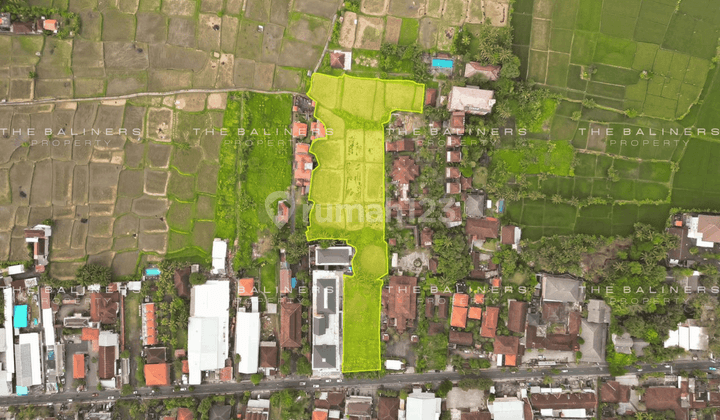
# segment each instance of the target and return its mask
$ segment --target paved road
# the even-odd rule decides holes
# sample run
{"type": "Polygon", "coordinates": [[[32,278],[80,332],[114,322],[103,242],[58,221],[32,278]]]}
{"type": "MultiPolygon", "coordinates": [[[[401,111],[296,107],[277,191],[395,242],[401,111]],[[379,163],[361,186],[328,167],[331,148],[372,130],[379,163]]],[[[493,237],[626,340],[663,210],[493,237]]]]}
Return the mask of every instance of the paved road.
{"type": "MultiPolygon", "coordinates": [[[[238,383],[207,384],[194,387],[194,391],[173,392],[171,387],[165,387],[153,395],[150,388],[144,388],[135,395],[121,397],[116,389],[97,392],[88,391],[81,393],[66,392],[58,394],[38,395],[23,397],[15,396],[0,398],[0,406],[28,403],[39,405],[51,403],[78,402],[106,402],[111,399],[164,398],[169,397],[192,396],[199,397],[211,395],[238,393],[248,391],[266,391],[273,392],[285,389],[303,389],[308,391],[381,385],[388,388],[399,388],[414,384],[436,383],[447,379],[455,381],[465,378],[474,378],[481,377],[490,378],[497,382],[504,381],[521,381],[539,385],[544,375],[548,375],[558,378],[586,377],[591,378],[609,376],[607,364],[600,365],[562,368],[559,374],[552,374],[549,368],[530,371],[522,369],[514,373],[509,371],[503,372],[497,369],[484,370],[472,375],[463,375],[457,372],[442,372],[415,374],[390,374],[380,379],[344,379],[340,380],[306,379],[266,380],[255,386],[249,381],[238,383]],[[94,398],[93,393],[98,393],[94,398]]],[[[678,361],[670,365],[658,365],[654,368],[649,365],[643,365],[641,369],[629,368],[628,372],[641,374],[655,372],[674,373],[699,369],[707,372],[710,367],[720,366],[717,362],[705,361],[678,361]]]]}

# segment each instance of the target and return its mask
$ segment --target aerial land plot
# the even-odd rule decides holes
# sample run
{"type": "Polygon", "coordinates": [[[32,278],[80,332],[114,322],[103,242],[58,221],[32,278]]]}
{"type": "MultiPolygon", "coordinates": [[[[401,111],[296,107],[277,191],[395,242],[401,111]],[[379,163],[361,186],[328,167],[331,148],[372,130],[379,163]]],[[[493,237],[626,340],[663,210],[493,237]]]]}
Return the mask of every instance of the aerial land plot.
{"type": "Polygon", "coordinates": [[[333,134],[313,142],[311,149],[319,164],[313,172],[309,198],[314,204],[310,214],[310,225],[307,232],[308,240],[331,239],[344,240],[357,250],[353,260],[353,276],[346,276],[344,283],[345,309],[343,343],[344,355],[353,354],[343,360],[343,372],[380,370],[380,342],[379,338],[381,277],[387,273],[387,245],[385,241],[384,202],[383,182],[384,178],[383,127],[394,109],[421,113],[425,87],[410,81],[367,79],[346,76],[336,77],[315,73],[308,95],[318,103],[315,114],[333,134]],[[346,159],[352,160],[352,164],[342,164],[346,159]],[[371,183],[379,183],[378,188],[372,188],[371,183]],[[330,212],[334,212],[333,217],[327,217],[330,212]]]}

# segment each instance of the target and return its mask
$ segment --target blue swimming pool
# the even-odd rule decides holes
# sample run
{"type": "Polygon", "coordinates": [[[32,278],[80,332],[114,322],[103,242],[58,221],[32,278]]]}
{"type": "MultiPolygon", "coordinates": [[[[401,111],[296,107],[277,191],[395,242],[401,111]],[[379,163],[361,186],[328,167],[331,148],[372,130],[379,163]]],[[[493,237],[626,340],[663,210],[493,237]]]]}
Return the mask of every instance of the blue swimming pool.
{"type": "Polygon", "coordinates": [[[28,325],[28,305],[16,305],[14,308],[13,320],[13,324],[14,328],[26,328],[28,325]]]}
{"type": "Polygon", "coordinates": [[[161,274],[161,270],[158,268],[148,268],[145,270],[145,274],[148,276],[158,276],[161,274]]]}
{"type": "Polygon", "coordinates": [[[453,66],[453,61],[448,59],[433,59],[432,61],[432,65],[433,67],[444,68],[452,68],[453,66]]]}

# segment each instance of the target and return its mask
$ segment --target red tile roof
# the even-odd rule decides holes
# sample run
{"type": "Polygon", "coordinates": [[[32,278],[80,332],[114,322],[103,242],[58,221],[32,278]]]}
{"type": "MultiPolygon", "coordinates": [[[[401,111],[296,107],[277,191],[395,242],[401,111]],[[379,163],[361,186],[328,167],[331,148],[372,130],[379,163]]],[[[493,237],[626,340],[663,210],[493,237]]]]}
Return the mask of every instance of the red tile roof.
{"type": "Polygon", "coordinates": [[[50,31],[54,31],[58,29],[58,24],[57,20],[51,19],[46,19],[43,23],[43,29],[46,30],[50,31]]]}
{"type": "Polygon", "coordinates": [[[464,328],[466,327],[468,312],[468,308],[466,307],[453,306],[452,314],[451,319],[451,326],[459,328],[464,328]]]}
{"type": "Polygon", "coordinates": [[[420,245],[423,247],[431,247],[433,243],[433,231],[432,229],[428,227],[424,227],[421,232],[420,237],[420,245]]]}
{"type": "Polygon", "coordinates": [[[385,142],[387,152],[393,152],[414,151],[415,149],[415,144],[412,140],[408,139],[403,139],[393,142],[385,142]]]}
{"type": "Polygon", "coordinates": [[[431,89],[426,89],[425,96],[425,100],[424,104],[426,105],[430,105],[434,106],[436,104],[438,91],[433,88],[429,88],[431,89]]]}
{"type": "Polygon", "coordinates": [[[50,309],[51,307],[50,291],[48,287],[41,286],[40,289],[41,305],[41,309],[50,309]]]}
{"type": "Polygon", "coordinates": [[[496,354],[506,354],[517,355],[519,352],[519,338],[514,336],[496,336],[495,339],[493,352],[496,354]]]}
{"type": "Polygon", "coordinates": [[[286,294],[292,292],[292,281],[291,283],[292,271],[289,269],[280,269],[280,286],[279,284],[281,294],[286,294]]]}
{"type": "Polygon", "coordinates": [[[393,167],[391,174],[393,181],[403,184],[408,184],[416,178],[419,174],[419,168],[411,157],[404,156],[400,156],[393,161],[393,167]]]}
{"type": "Polygon", "coordinates": [[[169,364],[145,364],[144,369],[145,381],[147,386],[165,386],[170,384],[170,375],[169,364]]]}
{"type": "Polygon", "coordinates": [[[391,276],[389,282],[389,286],[387,290],[388,299],[387,304],[387,314],[388,318],[396,320],[398,332],[403,333],[407,326],[407,321],[416,319],[417,315],[416,303],[417,299],[414,289],[417,285],[417,277],[401,276],[391,276]]]}
{"type": "Polygon", "coordinates": [[[497,238],[498,236],[500,225],[500,221],[495,218],[488,217],[488,218],[479,219],[475,218],[468,218],[466,226],[466,235],[480,239],[497,238]]]}
{"type": "Polygon", "coordinates": [[[326,137],[326,132],[324,124],[318,121],[319,122],[315,122],[311,123],[311,131],[314,139],[318,139],[326,137]]]}
{"type": "Polygon", "coordinates": [[[305,137],[307,134],[307,124],[298,122],[293,122],[292,127],[292,136],[295,137],[305,137]]]}
{"type": "Polygon", "coordinates": [[[310,145],[306,143],[296,143],[296,153],[305,154],[309,154],[309,151],[310,145]]]}
{"type": "Polygon", "coordinates": [[[465,117],[465,113],[462,111],[456,111],[452,113],[450,120],[449,127],[453,133],[464,134],[465,117]]]}
{"type": "Polygon", "coordinates": [[[300,303],[281,302],[281,322],[280,345],[283,348],[297,348],[301,347],[301,326],[302,322],[301,313],[302,309],[300,303]]]}
{"type": "Polygon", "coordinates": [[[447,154],[446,158],[446,162],[456,163],[461,162],[462,159],[462,155],[460,151],[448,151],[447,154]]]}
{"type": "Polygon", "coordinates": [[[75,353],[73,356],[73,379],[85,379],[85,354],[75,353]]]}
{"type": "Polygon", "coordinates": [[[187,374],[189,373],[189,362],[186,358],[185,360],[182,360],[182,373],[187,374]]]}
{"type": "Polygon", "coordinates": [[[175,270],[174,277],[174,284],[179,297],[190,297],[190,288],[189,279],[191,272],[191,267],[185,267],[187,268],[175,270]]]}
{"type": "Polygon", "coordinates": [[[446,222],[457,222],[462,221],[462,210],[460,206],[451,206],[445,211],[446,222]]]}
{"type": "Polygon", "coordinates": [[[99,347],[98,370],[98,375],[100,379],[109,379],[114,377],[115,373],[115,347],[99,347]]]}
{"type": "Polygon", "coordinates": [[[259,355],[259,366],[267,368],[278,368],[278,348],[276,343],[272,346],[260,346],[259,355]]]}
{"type": "Polygon", "coordinates": [[[491,338],[495,337],[496,333],[499,311],[499,307],[488,307],[485,312],[485,316],[483,318],[481,334],[482,337],[491,338]]]}
{"type": "Polygon", "coordinates": [[[468,317],[471,319],[480,320],[482,315],[482,308],[478,307],[471,307],[469,308],[468,317]]]}
{"type": "Polygon", "coordinates": [[[243,278],[238,280],[238,296],[253,296],[254,280],[253,278],[243,278]]]}
{"type": "Polygon", "coordinates": [[[381,397],[380,396],[378,404],[378,420],[398,420],[399,402],[399,398],[381,397]]]}
{"type": "Polygon", "coordinates": [[[421,216],[423,212],[423,208],[418,200],[390,200],[388,204],[392,217],[396,217],[399,211],[403,216],[409,216],[411,213],[413,217],[417,217],[421,216]]]}
{"type": "Polygon", "coordinates": [[[154,303],[146,303],[142,305],[143,309],[143,332],[144,336],[143,339],[144,345],[155,345],[158,343],[157,336],[157,323],[154,303]]]}
{"type": "MultiPolygon", "coordinates": [[[[295,161],[294,166],[294,178],[297,185],[303,185],[309,182],[311,178],[312,169],[313,165],[312,157],[306,152],[302,152],[300,145],[303,143],[298,143],[298,146],[296,148],[296,152],[294,157],[295,161]]],[[[304,150],[306,145],[301,148],[304,150]]]]}
{"type": "Polygon", "coordinates": [[[473,337],[472,333],[468,332],[450,331],[449,336],[449,343],[456,344],[464,346],[472,346],[473,342],[473,337]]]}
{"type": "Polygon", "coordinates": [[[647,409],[652,410],[671,410],[675,412],[676,419],[684,420],[688,418],[688,409],[681,406],[681,397],[682,391],[680,388],[670,387],[651,387],[646,389],[644,396],[644,398],[647,409]]]}
{"type": "Polygon", "coordinates": [[[81,340],[86,341],[91,341],[98,340],[99,338],[99,334],[100,330],[99,329],[91,328],[82,328],[81,340]]]}
{"type": "Polygon", "coordinates": [[[91,315],[91,321],[96,322],[100,322],[103,324],[115,324],[119,307],[120,296],[118,292],[113,293],[90,293],[89,296],[91,304],[90,317],[91,315]]]}
{"type": "Polygon", "coordinates": [[[453,296],[453,305],[463,307],[467,307],[469,303],[469,296],[466,294],[459,293],[455,293],[453,296]]]}
{"type": "Polygon", "coordinates": [[[278,210],[276,218],[277,221],[283,223],[287,223],[289,220],[289,207],[285,201],[279,201],[278,204],[278,210]]]}
{"type": "Polygon", "coordinates": [[[502,244],[511,245],[515,244],[515,229],[516,227],[512,225],[507,225],[502,227],[501,234],[501,242],[502,244]]]}
{"type": "Polygon", "coordinates": [[[327,420],[328,418],[328,412],[329,411],[320,409],[321,410],[314,410],[312,414],[312,420],[327,420]]]}
{"type": "Polygon", "coordinates": [[[187,408],[179,408],[177,414],[177,420],[193,420],[193,414],[191,410],[187,408]]]}
{"type": "Polygon", "coordinates": [[[485,295],[483,294],[475,294],[474,297],[474,302],[477,304],[483,304],[485,299],[485,295]]]}
{"type": "Polygon", "coordinates": [[[507,366],[516,366],[517,362],[517,355],[513,354],[508,354],[504,356],[504,365],[507,366]]]}
{"type": "Polygon", "coordinates": [[[459,168],[455,167],[451,167],[449,166],[445,168],[446,172],[445,173],[445,177],[448,179],[452,179],[459,178],[461,174],[459,168]]]}
{"type": "Polygon", "coordinates": [[[573,408],[580,409],[593,410],[596,408],[597,402],[596,394],[592,392],[585,393],[572,393],[550,394],[531,394],[530,398],[533,409],[569,409],[573,408]]]}
{"type": "Polygon", "coordinates": [[[231,365],[220,370],[220,381],[224,382],[228,382],[232,380],[233,376],[233,368],[231,365]]]}
{"type": "Polygon", "coordinates": [[[458,182],[447,182],[446,185],[446,194],[459,194],[461,191],[461,184],[458,182]]]}
{"type": "Polygon", "coordinates": [[[622,385],[616,381],[610,381],[603,383],[600,392],[600,398],[602,402],[617,403],[624,402],[628,402],[630,398],[630,387],[626,385],[622,385]]]}
{"type": "Polygon", "coordinates": [[[446,147],[449,148],[457,147],[461,145],[461,137],[458,135],[450,135],[446,137],[446,147]]]}
{"type": "Polygon", "coordinates": [[[330,64],[331,68],[344,69],[346,57],[344,53],[340,52],[331,52],[329,55],[330,60],[330,64]]]}
{"type": "Polygon", "coordinates": [[[517,301],[513,301],[509,303],[508,320],[508,324],[507,326],[510,331],[518,333],[525,333],[525,327],[528,304],[525,302],[517,301]]]}

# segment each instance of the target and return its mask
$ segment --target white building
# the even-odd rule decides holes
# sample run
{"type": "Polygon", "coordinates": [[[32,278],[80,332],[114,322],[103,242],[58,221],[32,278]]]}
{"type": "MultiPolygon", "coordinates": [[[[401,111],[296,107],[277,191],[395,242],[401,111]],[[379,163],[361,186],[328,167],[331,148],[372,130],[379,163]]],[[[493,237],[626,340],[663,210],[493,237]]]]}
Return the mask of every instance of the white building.
{"type": "Polygon", "coordinates": [[[16,378],[16,385],[20,387],[28,387],[42,384],[42,368],[40,356],[40,337],[39,333],[24,333],[18,335],[18,344],[15,345],[15,361],[17,371],[16,378]]]}
{"type": "Polygon", "coordinates": [[[524,402],[516,397],[505,397],[501,398],[496,398],[492,403],[488,403],[488,409],[491,413],[494,420],[524,420],[524,402]]]}
{"type": "Polygon", "coordinates": [[[191,300],[190,315],[188,327],[188,350],[189,384],[193,385],[200,384],[202,380],[201,371],[214,371],[225,367],[225,361],[228,357],[229,339],[229,299],[230,289],[228,281],[209,281],[203,285],[195,286],[191,289],[191,300]]]}
{"type": "Polygon", "coordinates": [[[212,267],[211,274],[224,275],[226,272],[227,242],[219,238],[215,238],[213,243],[212,252],[212,267]]]}
{"type": "Polygon", "coordinates": [[[406,400],[406,412],[404,418],[408,420],[439,420],[441,413],[441,408],[442,398],[436,398],[435,394],[430,392],[424,393],[418,389],[414,389],[413,393],[409,394],[406,400]]]}
{"type": "Polygon", "coordinates": [[[240,355],[241,359],[238,368],[238,372],[246,374],[253,374],[258,372],[259,362],[259,351],[261,326],[260,321],[260,313],[256,312],[237,312],[236,317],[236,333],[235,352],[240,355]]]}
{"type": "Polygon", "coordinates": [[[485,115],[491,112],[496,102],[494,98],[494,91],[481,89],[476,86],[468,86],[466,87],[454,86],[451,91],[448,97],[448,110],[451,112],[460,111],[476,115],[485,115]]]}
{"type": "Polygon", "coordinates": [[[714,215],[707,215],[691,216],[687,215],[685,221],[688,228],[687,238],[692,238],[696,240],[696,246],[710,248],[714,246],[714,244],[720,242],[720,216],[714,215]]]}
{"type": "Polygon", "coordinates": [[[312,356],[313,376],[330,376],[339,375],[341,371],[342,351],[341,319],[342,315],[342,287],[343,275],[342,271],[332,271],[314,270],[313,275],[313,308],[312,341],[313,345],[312,356]]]}
{"type": "Polygon", "coordinates": [[[678,324],[678,329],[676,330],[669,331],[669,337],[664,343],[664,348],[678,346],[688,351],[695,350],[700,351],[707,350],[709,338],[706,329],[695,325],[695,320],[689,320],[685,323],[678,324]]]}

